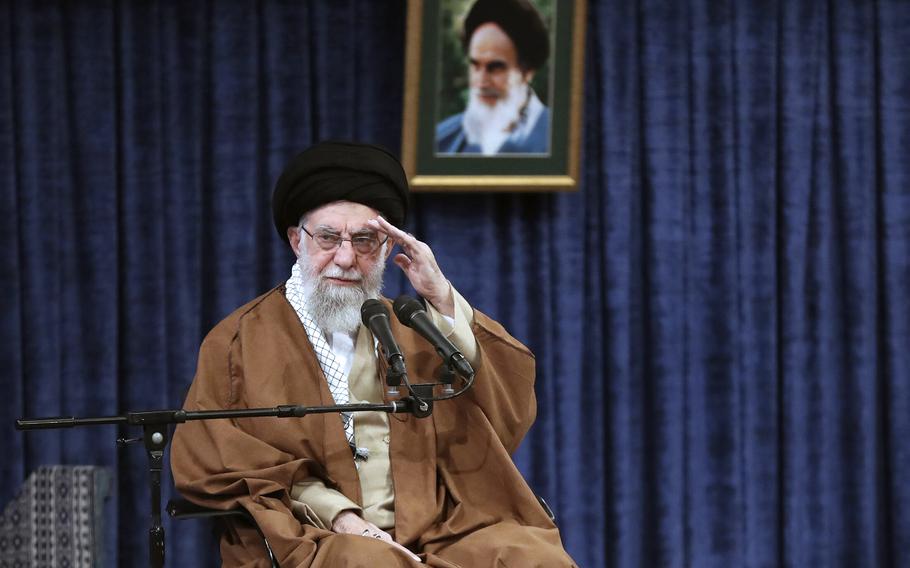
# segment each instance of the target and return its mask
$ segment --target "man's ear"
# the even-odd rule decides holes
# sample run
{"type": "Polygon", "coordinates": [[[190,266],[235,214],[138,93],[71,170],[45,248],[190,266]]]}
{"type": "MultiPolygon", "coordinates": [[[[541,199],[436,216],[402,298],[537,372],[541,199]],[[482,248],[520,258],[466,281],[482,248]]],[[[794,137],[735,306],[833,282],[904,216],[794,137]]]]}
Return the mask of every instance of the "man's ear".
{"type": "Polygon", "coordinates": [[[535,70],[531,69],[527,70],[524,70],[523,73],[524,82],[530,84],[535,74],[535,70]]]}
{"type": "Polygon", "coordinates": [[[291,226],[287,228],[287,232],[288,240],[293,251],[295,255],[299,258],[301,254],[300,248],[301,246],[301,232],[298,227],[291,226]]]}

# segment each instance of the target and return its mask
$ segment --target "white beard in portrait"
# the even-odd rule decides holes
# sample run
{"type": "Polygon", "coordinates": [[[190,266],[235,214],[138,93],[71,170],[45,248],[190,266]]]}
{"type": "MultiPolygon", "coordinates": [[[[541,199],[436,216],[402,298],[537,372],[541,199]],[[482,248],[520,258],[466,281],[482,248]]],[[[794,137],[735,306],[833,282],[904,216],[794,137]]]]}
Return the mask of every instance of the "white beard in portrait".
{"type": "Polygon", "coordinates": [[[521,72],[515,68],[509,72],[508,83],[508,90],[505,97],[500,97],[492,107],[480,99],[481,95],[490,96],[499,94],[496,90],[477,87],[471,88],[469,102],[462,120],[463,126],[468,143],[480,145],[483,156],[495,154],[510,135],[519,122],[522,108],[527,105],[530,94],[530,88],[521,72]]]}

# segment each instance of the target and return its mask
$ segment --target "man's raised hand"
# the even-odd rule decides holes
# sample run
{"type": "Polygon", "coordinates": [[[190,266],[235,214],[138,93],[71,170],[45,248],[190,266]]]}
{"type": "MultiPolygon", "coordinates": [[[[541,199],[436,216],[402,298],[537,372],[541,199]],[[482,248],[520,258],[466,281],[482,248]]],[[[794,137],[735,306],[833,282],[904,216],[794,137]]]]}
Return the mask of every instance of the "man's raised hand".
{"type": "Polygon", "coordinates": [[[378,217],[367,221],[369,225],[379,232],[387,235],[391,241],[400,246],[402,252],[396,255],[393,260],[403,271],[417,293],[430,302],[442,314],[454,318],[454,302],[449,282],[442,273],[429,246],[412,235],[401,230],[387,222],[384,218],[378,217]]]}

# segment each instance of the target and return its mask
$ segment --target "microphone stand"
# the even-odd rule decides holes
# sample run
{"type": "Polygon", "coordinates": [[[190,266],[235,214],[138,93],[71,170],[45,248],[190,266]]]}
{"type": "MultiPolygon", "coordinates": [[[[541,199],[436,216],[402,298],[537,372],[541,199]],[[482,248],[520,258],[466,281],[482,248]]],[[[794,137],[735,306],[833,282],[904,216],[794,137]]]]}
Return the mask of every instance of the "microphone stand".
{"type": "Polygon", "coordinates": [[[320,406],[284,405],[270,408],[254,408],[250,409],[189,411],[181,409],[128,412],[122,415],[80,418],[72,417],[56,417],[25,419],[16,419],[17,430],[38,430],[114,424],[123,424],[143,427],[143,438],[124,439],[119,437],[116,441],[119,447],[142,440],[147,451],[149,462],[149,482],[151,501],[151,513],[149,535],[149,555],[151,568],[163,568],[165,557],[165,535],[161,520],[161,475],[165,450],[169,437],[169,425],[195,420],[262,417],[297,418],[312,414],[344,412],[364,412],[409,413],[418,418],[431,416],[433,405],[432,399],[434,383],[409,385],[412,395],[403,399],[382,403],[366,403],[320,406]]]}

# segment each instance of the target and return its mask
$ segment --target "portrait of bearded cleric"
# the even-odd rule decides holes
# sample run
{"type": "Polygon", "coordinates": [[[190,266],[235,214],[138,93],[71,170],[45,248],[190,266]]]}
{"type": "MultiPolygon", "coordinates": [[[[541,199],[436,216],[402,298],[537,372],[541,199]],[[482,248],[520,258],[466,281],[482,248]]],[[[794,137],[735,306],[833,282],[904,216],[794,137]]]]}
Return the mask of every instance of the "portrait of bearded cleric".
{"type": "MultiPolygon", "coordinates": [[[[455,64],[441,66],[441,76],[439,99],[439,118],[435,131],[435,147],[437,156],[457,154],[491,156],[510,154],[550,154],[551,112],[547,105],[549,73],[545,66],[550,55],[550,33],[545,22],[552,10],[550,2],[525,0],[450,0],[443,9],[451,24],[452,35],[458,39],[449,41],[449,53],[454,52],[455,64]]],[[[443,58],[447,47],[443,36],[443,58]]]]}

